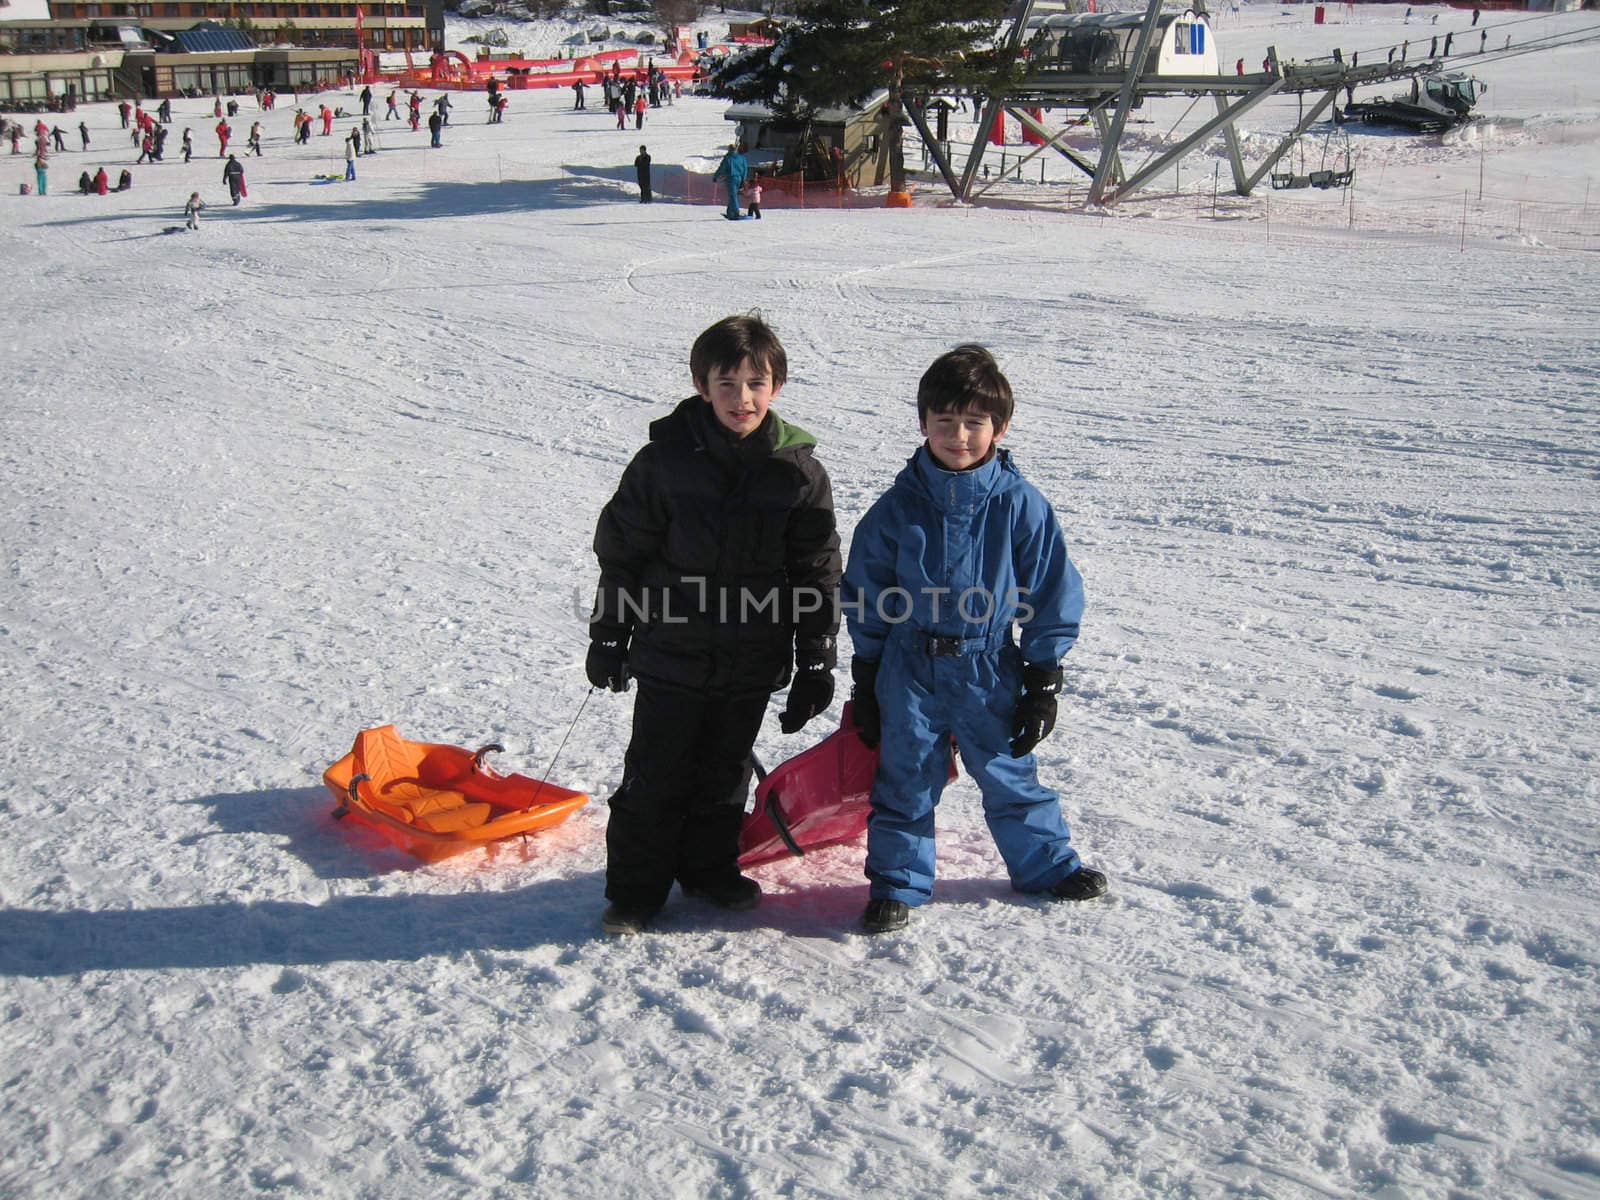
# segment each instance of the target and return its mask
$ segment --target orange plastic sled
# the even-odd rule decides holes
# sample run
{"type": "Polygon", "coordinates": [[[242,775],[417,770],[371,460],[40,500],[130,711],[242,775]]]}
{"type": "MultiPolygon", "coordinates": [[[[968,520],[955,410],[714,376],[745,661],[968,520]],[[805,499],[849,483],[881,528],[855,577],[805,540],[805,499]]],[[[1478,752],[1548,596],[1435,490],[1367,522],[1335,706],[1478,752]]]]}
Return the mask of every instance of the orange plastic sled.
{"type": "Polygon", "coordinates": [[[486,755],[503,748],[493,743],[474,752],[459,746],[413,742],[402,738],[393,724],[361,731],[351,751],[324,772],[323,781],[336,800],[335,819],[353,818],[419,858],[432,861],[511,836],[526,834],[557,825],[589,801],[588,795],[517,774],[501,776],[483,763],[486,755]]]}

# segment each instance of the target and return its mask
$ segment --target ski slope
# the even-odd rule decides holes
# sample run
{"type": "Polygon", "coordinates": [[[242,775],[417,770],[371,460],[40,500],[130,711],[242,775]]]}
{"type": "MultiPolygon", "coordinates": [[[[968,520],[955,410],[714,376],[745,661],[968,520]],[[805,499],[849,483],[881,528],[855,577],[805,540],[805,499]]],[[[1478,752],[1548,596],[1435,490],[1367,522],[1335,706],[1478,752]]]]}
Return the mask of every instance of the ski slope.
{"type": "MultiPolygon", "coordinates": [[[[525,92],[496,126],[466,97],[437,152],[390,122],[353,183],[312,184],[344,164],[338,136],[289,146],[290,104],[271,114],[244,205],[228,207],[206,102],[176,101],[177,124],[196,128],[196,160],[136,168],[134,191],[102,198],[66,194],[81,162],[132,163],[112,105],[83,108],[96,149],[57,156],[48,197],[17,195],[29,163],[0,156],[0,241],[11,291],[0,387],[0,1189],[7,1197],[1044,1197],[1591,1197],[1599,1195],[1597,699],[1597,276],[1594,256],[1518,241],[1390,236],[1200,220],[1159,198],[1091,219],[1024,188],[965,209],[924,188],[913,210],[781,210],[735,225],[704,203],[635,204],[631,159],[645,141],[663,179],[708,175],[729,132],[718,101],[686,99],[626,133],[562,93],[525,92]],[[689,392],[688,345],[716,317],[756,307],[784,337],[792,373],[777,408],[818,436],[845,536],[917,445],[914,382],[934,356],[966,339],[992,347],[1020,397],[1009,447],[1060,512],[1090,600],[1055,733],[1039,750],[1085,858],[1112,877],[1105,901],[1069,907],[1011,894],[965,777],[944,797],[937,892],[903,934],[864,938],[860,845],[761,867],[762,907],[733,916],[675,897],[648,937],[601,937],[605,799],[619,782],[630,698],[590,693],[582,670],[594,519],[652,420],[689,392]],[[332,819],[319,776],[364,727],[389,722],[422,740],[506,744],[497,764],[590,792],[593,802],[554,832],[427,867],[332,819]],[[197,234],[164,234],[196,187],[210,204],[197,234]]],[[[1369,197],[1460,196],[1483,168],[1540,182],[1600,179],[1600,60],[1592,47],[1492,63],[1486,110],[1526,122],[1489,143],[1373,135],[1387,165],[1369,197]]],[[[1402,5],[1312,11],[1259,4],[1218,20],[1227,60],[1407,37],[1402,5]]],[[[756,750],[770,764],[811,744],[839,712],[785,738],[774,707],[756,750]]],[[[1410,27],[1468,28],[1466,10],[1415,8],[1410,27]]]]}

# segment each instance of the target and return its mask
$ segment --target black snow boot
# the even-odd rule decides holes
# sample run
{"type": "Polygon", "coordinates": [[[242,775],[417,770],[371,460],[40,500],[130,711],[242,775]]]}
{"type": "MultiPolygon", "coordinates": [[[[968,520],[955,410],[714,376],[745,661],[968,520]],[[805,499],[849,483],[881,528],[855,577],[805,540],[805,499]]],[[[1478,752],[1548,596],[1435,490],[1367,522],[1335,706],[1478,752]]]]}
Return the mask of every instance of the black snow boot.
{"type": "Polygon", "coordinates": [[[681,884],[685,897],[702,900],[719,908],[737,911],[746,911],[759,906],[762,893],[760,885],[754,880],[742,875],[735,876],[710,882],[681,884]]]}
{"type": "Polygon", "coordinates": [[[619,902],[610,904],[605,910],[601,918],[602,931],[609,935],[616,936],[636,935],[644,933],[655,913],[629,904],[619,902]]]}
{"type": "Polygon", "coordinates": [[[893,931],[905,928],[909,921],[909,907],[902,902],[884,898],[874,898],[869,901],[862,918],[862,927],[868,934],[876,934],[893,931]]]}
{"type": "Polygon", "coordinates": [[[1064,878],[1050,889],[1049,895],[1057,899],[1075,901],[1089,900],[1105,895],[1108,889],[1108,882],[1105,874],[1091,867],[1082,866],[1064,878]]]}

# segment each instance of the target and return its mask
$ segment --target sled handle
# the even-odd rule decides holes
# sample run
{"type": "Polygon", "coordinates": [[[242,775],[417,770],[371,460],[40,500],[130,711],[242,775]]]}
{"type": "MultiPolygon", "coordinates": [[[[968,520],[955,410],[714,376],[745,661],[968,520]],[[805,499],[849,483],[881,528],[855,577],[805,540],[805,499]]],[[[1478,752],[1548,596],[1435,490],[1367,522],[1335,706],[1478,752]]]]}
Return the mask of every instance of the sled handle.
{"type": "MultiPolygon", "coordinates": [[[[776,793],[769,792],[764,807],[765,812],[771,821],[780,838],[791,853],[798,857],[803,857],[805,853],[794,838],[776,793]]],[[[768,773],[752,750],[746,760],[754,772],[758,783],[767,780],[768,773]]]]}
{"type": "Polygon", "coordinates": [[[370,782],[370,775],[363,772],[352,777],[347,789],[349,801],[338,806],[332,814],[335,820],[341,820],[351,812],[351,807],[359,805],[358,788],[359,783],[366,781],[370,782]]]}
{"type": "Polygon", "coordinates": [[[503,752],[505,747],[498,743],[488,743],[476,750],[473,755],[472,765],[474,771],[482,771],[485,757],[489,754],[503,752]]]}
{"type": "Polygon", "coordinates": [[[781,839],[792,854],[798,857],[803,857],[805,852],[793,837],[776,794],[769,792],[766,802],[765,811],[781,839]]]}

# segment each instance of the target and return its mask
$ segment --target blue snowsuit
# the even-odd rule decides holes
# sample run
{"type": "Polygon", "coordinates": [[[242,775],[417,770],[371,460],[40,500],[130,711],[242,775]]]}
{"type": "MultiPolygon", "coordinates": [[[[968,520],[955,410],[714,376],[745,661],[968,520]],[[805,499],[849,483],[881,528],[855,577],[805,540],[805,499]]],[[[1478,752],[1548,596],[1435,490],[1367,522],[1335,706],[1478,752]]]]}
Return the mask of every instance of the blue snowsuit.
{"type": "Polygon", "coordinates": [[[725,215],[728,219],[739,220],[742,216],[739,206],[738,197],[748,177],[748,162],[744,155],[735,148],[729,150],[714,173],[713,180],[727,178],[728,200],[725,215]]]}
{"type": "Polygon", "coordinates": [[[1084,599],[1081,578],[1070,560],[1063,535],[1049,503],[999,449],[989,462],[965,472],[946,471],[923,445],[855,530],[840,596],[856,656],[879,663],[876,685],[882,733],[880,762],[871,798],[866,867],[871,895],[917,906],[930,899],[935,872],[934,811],[948,778],[948,739],[953,735],[966,769],[980,788],[986,821],[1017,891],[1045,892],[1080,866],[1056,793],[1039,784],[1034,756],[1010,757],[1011,720],[1020,695],[1023,663],[1054,667],[1077,639],[1084,599]],[[1020,646],[1012,638],[1013,622],[1021,629],[1020,646]]]}

